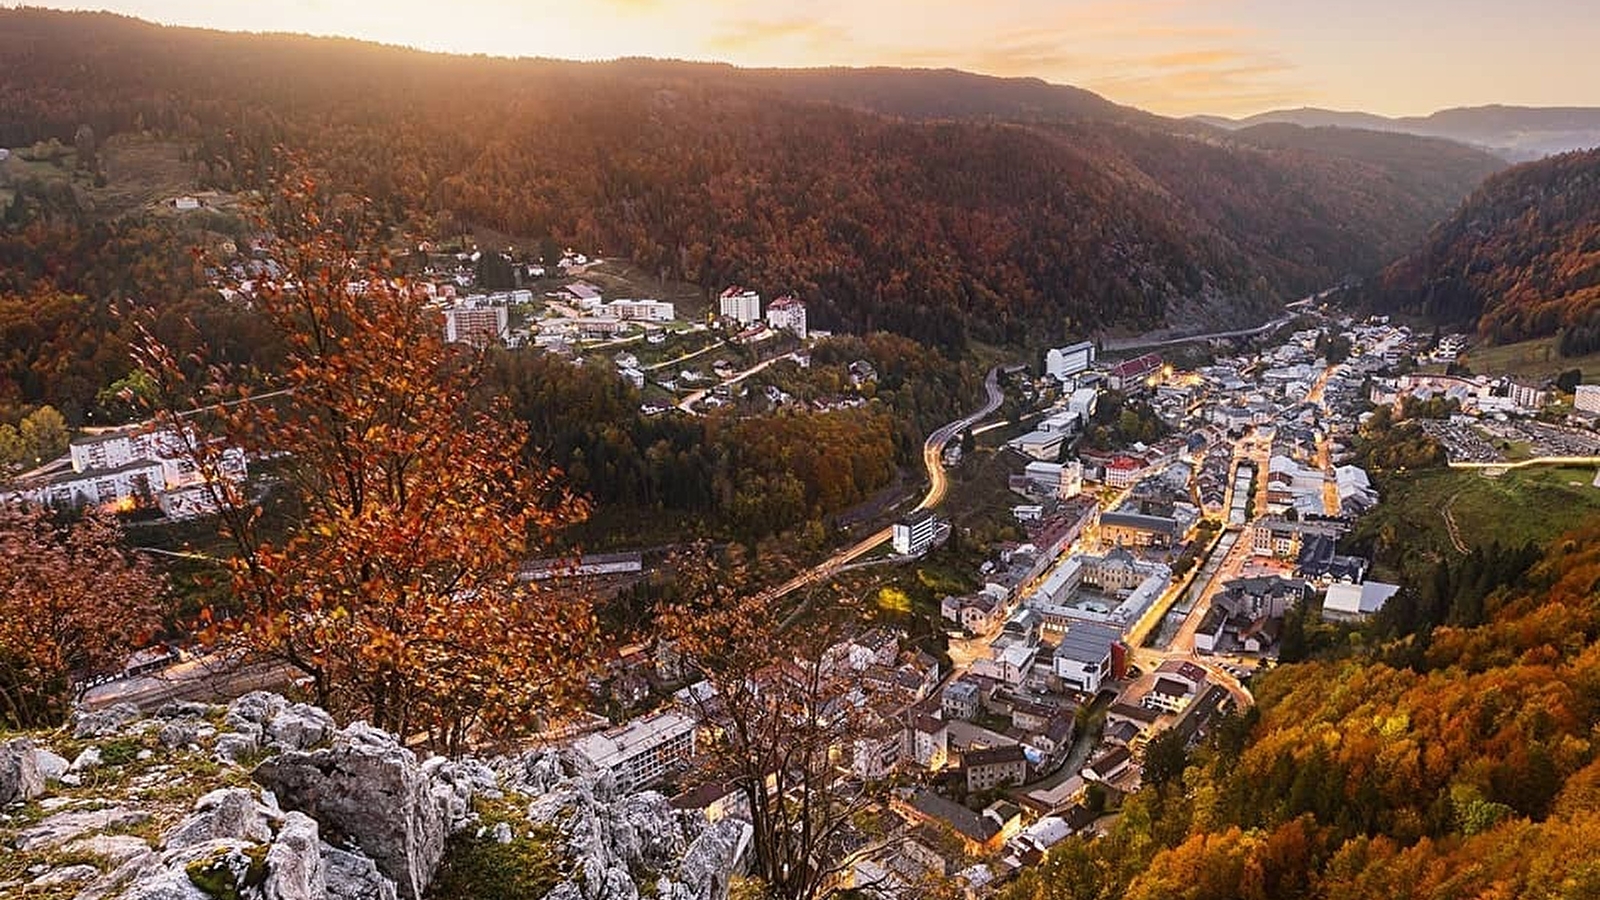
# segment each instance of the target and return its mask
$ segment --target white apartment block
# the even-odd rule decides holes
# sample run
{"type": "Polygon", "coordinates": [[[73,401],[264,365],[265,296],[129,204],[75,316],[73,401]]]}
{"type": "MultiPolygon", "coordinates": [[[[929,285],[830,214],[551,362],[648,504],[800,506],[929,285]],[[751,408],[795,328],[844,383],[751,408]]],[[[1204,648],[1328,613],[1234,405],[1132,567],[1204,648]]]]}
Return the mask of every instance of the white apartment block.
{"type": "Polygon", "coordinates": [[[1600,385],[1578,385],[1575,390],[1574,403],[1574,408],[1576,412],[1600,416],[1600,385]]]}
{"type": "Polygon", "coordinates": [[[892,531],[892,546],[897,554],[919,556],[924,553],[931,547],[937,531],[937,520],[932,510],[919,510],[905,519],[894,524],[892,531]]]}
{"type": "Polygon", "coordinates": [[[785,296],[777,299],[769,305],[766,315],[767,324],[775,330],[788,330],[803,339],[807,336],[807,310],[803,302],[791,296],[785,296]]]}
{"type": "Polygon", "coordinates": [[[465,343],[480,349],[505,340],[509,331],[508,309],[503,305],[456,305],[445,309],[445,341],[453,343],[465,343]]]}
{"type": "Polygon", "coordinates": [[[724,291],[720,298],[719,312],[722,317],[735,320],[742,325],[748,325],[761,320],[761,299],[758,293],[735,286],[724,291]]]}
{"type": "MultiPolygon", "coordinates": [[[[75,439],[68,447],[73,469],[45,479],[16,485],[7,493],[21,500],[61,508],[77,508],[91,505],[111,509],[157,505],[172,519],[188,518],[214,511],[205,477],[197,470],[184,451],[183,443],[177,434],[145,424],[75,439]]],[[[237,483],[247,475],[246,456],[240,448],[227,448],[220,456],[221,476],[237,483]]]]}
{"type": "Polygon", "coordinates": [[[620,320],[628,320],[662,322],[669,322],[676,319],[675,308],[672,303],[653,300],[620,299],[604,305],[608,313],[620,320]]]}
{"type": "Polygon", "coordinates": [[[606,731],[584,736],[574,742],[573,750],[599,769],[612,772],[619,791],[625,793],[647,786],[695,754],[696,720],[674,710],[667,710],[637,719],[606,731]]]}

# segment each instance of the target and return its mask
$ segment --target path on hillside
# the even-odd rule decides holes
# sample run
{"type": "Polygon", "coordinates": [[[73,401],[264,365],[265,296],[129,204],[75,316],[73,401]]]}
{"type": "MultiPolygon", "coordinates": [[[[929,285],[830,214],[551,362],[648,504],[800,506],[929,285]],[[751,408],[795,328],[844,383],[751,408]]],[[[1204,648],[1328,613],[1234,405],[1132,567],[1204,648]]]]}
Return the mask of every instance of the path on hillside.
{"type": "Polygon", "coordinates": [[[1461,495],[1460,491],[1451,496],[1441,510],[1441,514],[1446,524],[1450,540],[1458,552],[1463,555],[1468,555],[1470,551],[1463,542],[1456,519],[1453,515],[1453,507],[1461,495]]]}
{"type": "Polygon", "coordinates": [[[1558,457],[1546,456],[1513,462],[1509,461],[1475,462],[1449,462],[1447,467],[1458,469],[1506,470],[1548,465],[1559,466],[1581,466],[1600,465],[1600,456],[1562,456],[1558,457]]]}
{"type": "Polygon", "coordinates": [[[730,377],[711,387],[693,392],[676,405],[678,409],[690,415],[702,415],[694,406],[719,387],[731,387],[763,371],[779,361],[786,360],[797,360],[797,353],[791,352],[759,363],[730,377]]]}
{"type": "Polygon", "coordinates": [[[726,339],[722,339],[708,346],[674,358],[643,367],[643,371],[651,372],[675,365],[700,356],[728,345],[726,339]]]}

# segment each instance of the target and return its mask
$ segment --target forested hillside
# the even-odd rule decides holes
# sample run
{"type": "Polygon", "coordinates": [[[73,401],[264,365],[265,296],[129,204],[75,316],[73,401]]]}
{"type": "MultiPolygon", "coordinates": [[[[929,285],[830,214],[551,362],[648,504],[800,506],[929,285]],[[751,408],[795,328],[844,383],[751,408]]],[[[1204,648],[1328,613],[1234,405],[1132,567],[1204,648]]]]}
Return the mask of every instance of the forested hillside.
{"type": "Polygon", "coordinates": [[[1478,597],[1482,609],[1444,609],[1380,623],[1322,661],[1281,666],[1256,685],[1258,708],[1219,727],[1210,743],[1185,761],[1179,748],[1151,745],[1145,766],[1150,788],[1131,800],[1109,838],[1054,850],[1048,863],[1007,889],[1009,900],[1086,900],[1092,898],[1243,900],[1517,897],[1582,898],[1600,894],[1600,749],[1595,745],[1600,709],[1600,532],[1593,527],[1555,542],[1530,568],[1514,554],[1480,569],[1458,588],[1478,597]]]}
{"type": "MultiPolygon", "coordinates": [[[[494,354],[487,388],[510,399],[512,411],[529,425],[533,443],[564,469],[573,488],[596,501],[600,527],[578,533],[627,546],[660,537],[638,529],[672,522],[675,540],[706,536],[754,541],[804,525],[802,552],[819,550],[830,519],[890,484],[898,467],[919,467],[924,434],[968,411],[978,402],[982,373],[899,336],[876,334],[863,339],[837,338],[817,344],[803,377],[815,384],[848,382],[845,366],[858,359],[870,362],[879,375],[870,390],[875,401],[857,408],[826,412],[791,409],[758,416],[740,416],[733,410],[706,417],[642,415],[638,391],[609,371],[573,366],[556,356],[515,353],[494,354]]],[[[775,379],[770,373],[750,382],[759,385],[775,379]]],[[[791,364],[787,370],[799,379],[803,372],[791,364]]]]}
{"type": "Polygon", "coordinates": [[[1386,269],[1367,295],[1374,307],[1423,315],[1450,324],[1474,327],[1483,338],[1499,343],[1560,334],[1563,355],[1578,356],[1600,349],[1600,149],[1566,154],[1511,169],[1488,180],[1453,216],[1436,228],[1423,246],[1386,269]]]}
{"type": "MultiPolygon", "coordinates": [[[[69,144],[86,123],[98,138],[142,130],[187,142],[199,182],[224,190],[262,187],[276,173],[279,147],[292,148],[326,171],[335,187],[369,196],[388,217],[426,235],[473,228],[601,250],[712,290],[734,281],[805,295],[817,325],[851,331],[890,330],[957,351],[970,339],[1041,344],[1070,333],[1158,324],[1175,300],[1229,300],[1231,307],[1260,308],[1378,266],[1404,249],[1497,162],[1460,146],[1429,145],[1445,178],[1413,190],[1384,161],[1241,141],[1118,107],[1068,88],[1043,93],[1073,98],[1039,122],[912,121],[796,98],[841,94],[816,88],[818,75],[801,73],[785,93],[783,74],[657,63],[580,64],[441,56],[337,40],[227,34],[155,26],[113,16],[0,10],[0,144],[17,147],[52,137],[69,144]],[[1094,113],[1087,122],[1068,114],[1079,107],[1094,113]]],[[[1022,113],[1038,84],[999,82],[972,96],[993,96],[1001,117],[1022,113]]],[[[892,77],[898,105],[938,114],[906,86],[923,76],[902,72],[892,77]]],[[[855,75],[856,94],[885,81],[855,75]]],[[[928,72],[939,84],[959,76],[928,72]]]]}

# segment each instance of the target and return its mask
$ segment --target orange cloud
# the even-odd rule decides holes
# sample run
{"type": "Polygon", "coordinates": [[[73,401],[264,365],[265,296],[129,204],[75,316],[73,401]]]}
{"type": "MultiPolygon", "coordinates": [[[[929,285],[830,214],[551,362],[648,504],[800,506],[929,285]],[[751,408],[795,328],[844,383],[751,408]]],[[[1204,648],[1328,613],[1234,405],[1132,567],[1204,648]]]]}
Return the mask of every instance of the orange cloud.
{"type": "Polygon", "coordinates": [[[744,54],[772,49],[773,45],[797,44],[809,49],[836,52],[841,48],[855,43],[849,31],[842,26],[821,21],[796,19],[774,20],[745,19],[730,23],[706,40],[706,48],[714,52],[725,54],[744,54]]]}

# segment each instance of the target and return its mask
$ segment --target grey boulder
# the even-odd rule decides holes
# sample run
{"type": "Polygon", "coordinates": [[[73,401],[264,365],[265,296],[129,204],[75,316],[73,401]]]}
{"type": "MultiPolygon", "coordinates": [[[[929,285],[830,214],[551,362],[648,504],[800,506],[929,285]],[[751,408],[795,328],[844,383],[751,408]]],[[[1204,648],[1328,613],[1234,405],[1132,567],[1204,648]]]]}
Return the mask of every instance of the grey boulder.
{"type": "Polygon", "coordinates": [[[0,806],[32,799],[44,793],[45,780],[39,769],[35,750],[31,741],[25,738],[18,738],[0,745],[0,806]]]}
{"type": "Polygon", "coordinates": [[[73,773],[81,773],[101,766],[103,757],[100,748],[94,746],[90,746],[79,753],[69,766],[69,771],[73,773]]]}
{"type": "Polygon", "coordinates": [[[51,751],[41,748],[34,751],[35,762],[41,776],[47,781],[59,781],[69,768],[69,762],[63,757],[51,751]]]}
{"type": "Polygon", "coordinates": [[[55,814],[19,832],[13,839],[13,846],[23,851],[50,849],[88,834],[122,828],[142,823],[150,817],[147,812],[130,807],[123,806],[94,810],[71,810],[55,814]]]}
{"type": "Polygon", "coordinates": [[[324,874],[328,900],[397,900],[396,882],[379,872],[371,858],[323,844],[321,848],[324,874]]]}
{"type": "Polygon", "coordinates": [[[266,863],[268,874],[262,890],[266,900],[325,900],[328,894],[318,826],[315,821],[298,812],[290,812],[285,817],[276,837],[267,853],[266,863]]]}
{"type": "Polygon", "coordinates": [[[127,725],[142,718],[142,715],[138,707],[132,703],[122,702],[96,711],[80,713],[77,718],[74,730],[74,738],[79,739],[111,736],[117,734],[127,725]]]}
{"type": "Polygon", "coordinates": [[[238,763],[244,758],[257,753],[260,747],[257,736],[247,733],[231,732],[222,735],[218,738],[214,748],[214,755],[219,762],[238,763]]]}
{"type": "Polygon", "coordinates": [[[265,737],[273,746],[286,750],[302,750],[309,749],[330,739],[336,730],[336,725],[331,715],[319,708],[301,703],[297,703],[285,707],[271,717],[265,724],[265,737]]]}
{"type": "Polygon", "coordinates": [[[260,843],[270,840],[273,834],[264,814],[265,810],[255,799],[250,791],[240,788],[214,790],[197,800],[193,812],[166,834],[164,844],[168,849],[182,849],[222,839],[239,839],[260,843]]]}
{"type": "Polygon", "coordinates": [[[289,751],[263,762],[254,772],[255,781],[273,792],[282,808],[304,813],[317,821],[331,843],[353,845],[373,859],[379,871],[395,881],[400,898],[421,900],[444,853],[449,823],[449,804],[424,773],[412,752],[400,746],[392,735],[359,721],[337,734],[331,747],[312,751],[289,751]]]}

